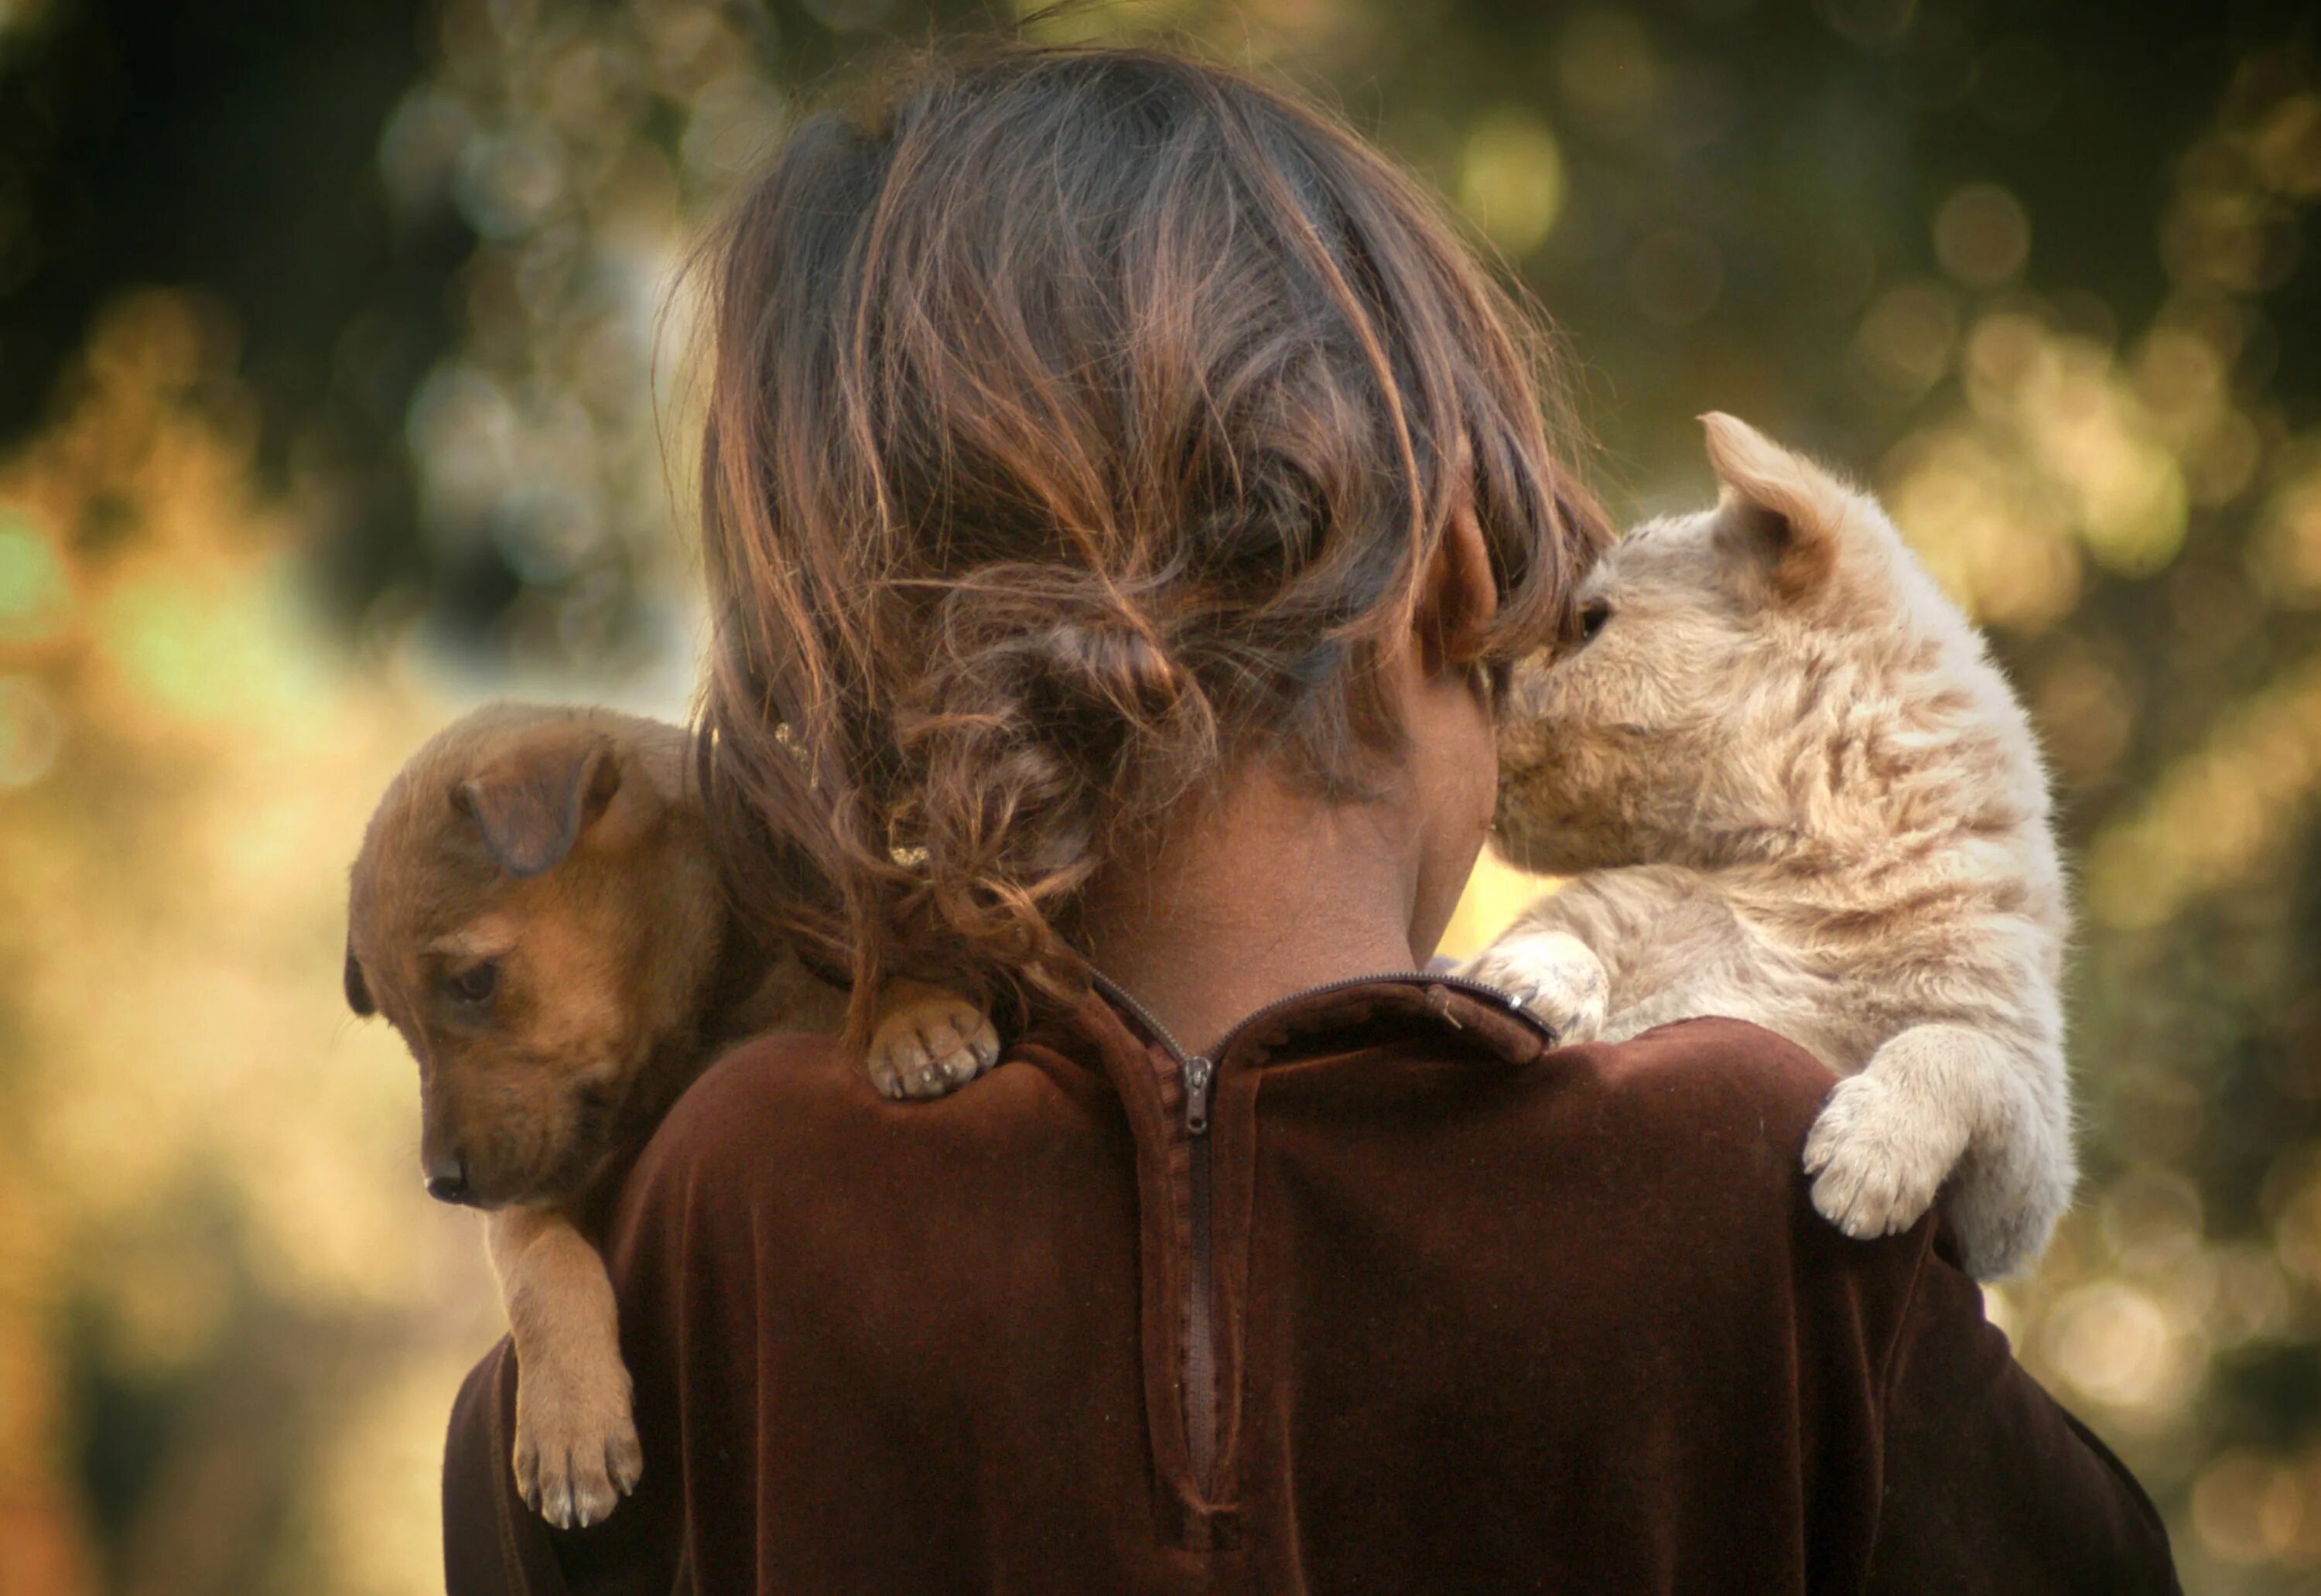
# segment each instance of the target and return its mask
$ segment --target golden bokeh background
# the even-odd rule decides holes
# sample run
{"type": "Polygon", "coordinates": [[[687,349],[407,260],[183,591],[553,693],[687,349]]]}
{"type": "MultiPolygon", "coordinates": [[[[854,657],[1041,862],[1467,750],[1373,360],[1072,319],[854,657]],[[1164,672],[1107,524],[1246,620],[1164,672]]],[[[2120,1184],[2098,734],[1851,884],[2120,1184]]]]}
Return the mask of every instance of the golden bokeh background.
{"type": "MultiPolygon", "coordinates": [[[[86,0],[0,0],[0,1593],[414,1592],[440,1589],[434,1470],[451,1391],[499,1328],[474,1222],[420,1192],[413,1071],[390,1034],[347,1017],[338,994],[344,869],[375,793],[418,737],[480,698],[529,693],[683,714],[700,629],[684,514],[688,306],[675,285],[698,227],[834,62],[958,14],[888,0],[351,0],[329,7],[241,0],[187,19],[86,0]]],[[[1689,417],[1727,408],[1843,463],[1876,488],[1943,582],[1990,628],[2051,749],[2084,913],[2072,1002],[2088,1178],[2038,1274],[1989,1293],[2024,1361],[2131,1460],[2168,1512],[2190,1591],[2216,1596],[2321,1590],[2321,83],[2310,17],[2180,6],[2092,11],[2068,37],[1996,8],[1931,0],[1700,0],[1536,6],[1483,0],[1175,0],[1085,7],[1034,24],[1051,35],[1183,37],[1324,94],[1433,180],[1565,326],[1623,512],[1697,503],[1707,490],[1689,417]]],[[[1486,862],[1452,929],[1453,952],[1478,946],[1536,887],[1486,862]]]]}

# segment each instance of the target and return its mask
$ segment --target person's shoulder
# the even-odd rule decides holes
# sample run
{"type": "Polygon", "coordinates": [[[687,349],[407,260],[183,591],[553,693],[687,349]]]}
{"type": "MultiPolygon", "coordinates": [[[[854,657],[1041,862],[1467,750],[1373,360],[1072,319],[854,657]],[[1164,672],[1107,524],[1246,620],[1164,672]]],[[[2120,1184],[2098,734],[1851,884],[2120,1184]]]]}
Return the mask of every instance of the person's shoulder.
{"type": "Polygon", "coordinates": [[[1758,1026],[1726,1018],[1698,1018],[1662,1026],[1620,1044],[1583,1045],[1563,1051],[1577,1078],[1570,1084],[1588,1100],[1604,1126],[1640,1143],[1668,1148],[1684,1165],[1735,1178],[1794,1177],[1807,1132],[1834,1083],[1833,1072],[1801,1046],[1758,1026]]]}
{"type": "Polygon", "coordinates": [[[830,1121],[833,1116],[862,1117],[876,1112],[877,1095],[854,1058],[833,1036],[784,1031],[754,1035],[730,1047],[702,1071],[662,1117],[614,1190],[607,1227],[618,1253],[630,1244],[621,1238],[658,1235],[670,1227],[714,1221],[717,1214],[737,1212],[736,1200],[761,1183],[818,1178],[797,1146],[804,1127],[830,1121]]]}
{"type": "Polygon", "coordinates": [[[876,1095],[854,1057],[833,1036],[821,1033],[788,1031],[760,1034],[734,1044],[702,1072],[669,1111],[652,1138],[657,1150],[668,1144],[697,1153],[729,1145],[762,1148],[767,1133],[818,1108],[858,1099],[865,1108],[876,1095]]]}
{"type": "Polygon", "coordinates": [[[1585,1047],[1588,1067],[1602,1090],[1670,1113],[1708,1112],[1721,1114],[1743,1107],[1785,1120],[1811,1117],[1834,1081],[1833,1072],[1802,1046],[1757,1025],[1731,1018],[1702,1017],[1662,1026],[1623,1043],[1585,1047]]]}
{"type": "Polygon", "coordinates": [[[809,1031],[773,1031],[749,1036],[733,1044],[704,1071],[686,1094],[685,1102],[696,1103],[694,1112],[740,1106],[766,1094],[820,1089],[843,1083],[854,1060],[835,1035],[809,1031]]]}
{"type": "Polygon", "coordinates": [[[1786,1280],[1805,1314],[1867,1312],[1890,1334],[1911,1295],[1934,1232],[1928,1219],[1901,1234],[1864,1240],[1851,1239],[1815,1210],[1803,1157],[1805,1142],[1837,1077],[1806,1048],[1760,1026],[1728,1018],[1701,1018],[1662,1026],[1620,1044],[1574,1046],[1555,1056],[1570,1060],[1566,1089],[1579,1112],[1565,1118],[1597,1138],[1616,1178],[1650,1195],[1641,1207],[1671,1223],[1667,1239],[1688,1251],[1708,1251],[1736,1283],[1786,1280]]]}

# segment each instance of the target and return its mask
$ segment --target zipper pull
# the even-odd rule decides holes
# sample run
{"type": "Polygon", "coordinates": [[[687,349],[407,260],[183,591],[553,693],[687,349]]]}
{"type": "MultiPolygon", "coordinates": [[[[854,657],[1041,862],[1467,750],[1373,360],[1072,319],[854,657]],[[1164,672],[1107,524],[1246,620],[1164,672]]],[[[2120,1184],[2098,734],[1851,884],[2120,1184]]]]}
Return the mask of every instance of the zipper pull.
{"type": "Polygon", "coordinates": [[[1191,1135],[1199,1136],[1206,1133],[1209,1124],[1210,1095],[1215,1066],[1209,1058],[1196,1055],[1188,1058],[1183,1065],[1184,1106],[1186,1127],[1191,1135]]]}

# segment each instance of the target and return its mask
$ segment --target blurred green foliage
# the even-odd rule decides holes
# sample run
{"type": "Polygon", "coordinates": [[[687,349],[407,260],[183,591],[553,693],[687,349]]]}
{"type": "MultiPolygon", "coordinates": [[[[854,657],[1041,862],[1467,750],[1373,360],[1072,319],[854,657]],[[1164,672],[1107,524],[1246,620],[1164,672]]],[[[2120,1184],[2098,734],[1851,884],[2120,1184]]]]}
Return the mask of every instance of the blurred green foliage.
{"type": "MultiPolygon", "coordinates": [[[[337,876],[374,783],[445,701],[516,682],[679,707],[698,631],[685,523],[688,241],[820,81],[862,50],[974,19],[897,0],[0,0],[0,1111],[26,1129],[0,1251],[0,1590],[417,1590],[432,1582],[432,1446],[455,1372],[490,1328],[470,1236],[419,1202],[397,1126],[408,1088],[389,1044],[351,1046],[331,1030],[337,876]],[[221,897],[257,929],[217,935],[221,897]]],[[[2171,1515],[2190,1590],[2252,1596],[2321,1588],[2321,42],[2310,8],[2262,4],[2021,5],[1986,0],[1156,0],[1041,18],[1050,36],[1180,38],[1318,93],[1429,177],[1564,329],[1606,489],[1629,514],[1698,502],[1710,490],[1690,418],[1725,408],[1843,464],[1880,490],[1936,572],[1987,623],[2049,741],[2085,902],[2073,1031],[2089,1167],[2083,1200],[2038,1276],[1992,1294],[2025,1360],[2129,1456],[2171,1515]]],[[[1472,923],[1513,907],[1503,880],[1470,905],[1472,923]]]]}

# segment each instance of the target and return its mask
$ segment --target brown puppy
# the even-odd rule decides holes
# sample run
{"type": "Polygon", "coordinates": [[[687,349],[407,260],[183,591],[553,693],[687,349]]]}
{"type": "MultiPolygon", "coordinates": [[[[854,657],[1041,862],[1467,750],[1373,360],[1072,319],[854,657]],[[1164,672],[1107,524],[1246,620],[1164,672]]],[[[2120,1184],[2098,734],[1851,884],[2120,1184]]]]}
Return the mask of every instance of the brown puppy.
{"type": "MultiPolygon", "coordinates": [[[[582,1526],[603,1518],[635,1483],[642,1463],[604,1261],[573,1219],[618,1172],[722,1043],[764,1029],[834,1029],[845,999],[787,955],[770,969],[754,968],[726,914],[693,783],[689,735],[679,727],[610,711],[495,704],[454,724],[421,748],[391,784],[371,820],[351,877],[345,990],[358,1016],[384,1015],[403,1035],[421,1066],[423,1177],[432,1196],[487,1210],[487,1241],[522,1370],[514,1464],[527,1501],[556,1524],[582,1526]]],[[[938,990],[899,982],[888,990],[869,1062],[874,1081],[887,1097],[933,1097],[975,1076],[997,1058],[997,1036],[979,1010],[938,990]]]]}

